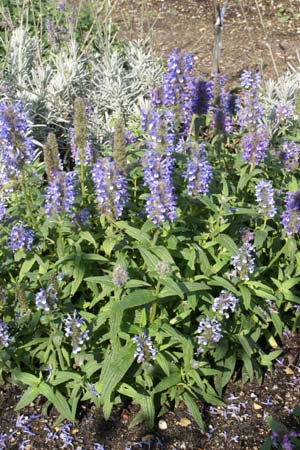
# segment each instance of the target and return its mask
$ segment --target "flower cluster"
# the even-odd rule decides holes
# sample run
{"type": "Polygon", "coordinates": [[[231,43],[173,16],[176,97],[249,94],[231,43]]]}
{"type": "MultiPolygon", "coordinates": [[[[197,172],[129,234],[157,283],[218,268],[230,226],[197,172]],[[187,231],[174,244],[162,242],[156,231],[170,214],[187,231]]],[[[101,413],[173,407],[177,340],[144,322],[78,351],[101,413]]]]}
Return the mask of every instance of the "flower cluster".
{"type": "Polygon", "coordinates": [[[49,180],[47,187],[47,191],[45,197],[45,203],[44,207],[45,213],[48,217],[59,214],[64,213],[69,214],[72,218],[74,214],[73,208],[76,198],[76,184],[77,180],[75,171],[66,172],[60,171],[55,171],[51,180],[49,180]]]}
{"type": "Polygon", "coordinates": [[[158,226],[160,226],[167,220],[174,221],[176,217],[176,210],[175,197],[173,192],[174,188],[172,184],[172,172],[174,163],[174,159],[170,156],[157,152],[148,150],[143,156],[144,176],[144,182],[150,191],[150,195],[147,195],[146,200],[146,210],[148,218],[152,220],[152,222],[158,226]]]}
{"type": "Polygon", "coordinates": [[[81,328],[84,324],[84,320],[77,315],[77,311],[75,309],[72,316],[68,313],[67,316],[64,320],[65,334],[66,337],[71,337],[73,349],[72,350],[74,354],[78,353],[82,349],[82,345],[83,345],[85,341],[89,340],[89,331],[85,329],[82,333],[81,328]]]}
{"type": "Polygon", "coordinates": [[[294,106],[291,101],[287,100],[281,100],[276,104],[275,111],[276,117],[279,122],[283,122],[293,118],[294,116],[294,106]]]}
{"type": "Polygon", "coordinates": [[[224,134],[227,134],[233,131],[233,125],[231,115],[231,97],[230,93],[226,90],[225,86],[226,76],[216,73],[214,77],[213,86],[213,99],[211,103],[210,108],[212,115],[211,127],[224,134]]]}
{"type": "Polygon", "coordinates": [[[148,138],[146,144],[149,151],[156,151],[170,155],[172,154],[175,148],[175,139],[174,116],[173,112],[166,110],[162,112],[158,112],[157,110],[152,110],[147,114],[143,113],[141,117],[142,117],[142,129],[147,132],[148,138]]]}
{"type": "Polygon", "coordinates": [[[126,268],[119,264],[117,264],[114,268],[112,274],[112,280],[115,286],[119,287],[120,288],[121,287],[127,282],[128,278],[128,273],[126,268]]]}
{"type": "Polygon", "coordinates": [[[223,336],[221,332],[221,324],[216,318],[210,319],[206,315],[205,319],[200,320],[197,332],[200,335],[196,337],[198,345],[197,354],[201,353],[209,346],[219,342],[223,336]]]}
{"type": "Polygon", "coordinates": [[[243,71],[241,78],[241,84],[244,89],[243,94],[238,113],[239,123],[242,128],[246,129],[246,133],[243,137],[241,142],[243,151],[243,160],[254,165],[260,164],[259,163],[266,158],[269,141],[267,132],[262,120],[264,111],[258,96],[258,90],[261,80],[259,74],[248,71],[243,71]]]}
{"type": "Polygon", "coordinates": [[[289,439],[297,438],[298,434],[296,432],[292,431],[288,433],[280,433],[273,431],[270,436],[272,445],[276,448],[280,448],[277,446],[281,445],[282,450],[292,450],[295,448],[292,441],[289,439]]]}
{"type": "Polygon", "coordinates": [[[166,262],[162,261],[159,261],[157,264],[155,269],[160,279],[162,279],[166,277],[171,271],[170,264],[166,262]]]}
{"type": "Polygon", "coordinates": [[[199,149],[192,151],[192,154],[191,158],[188,162],[186,170],[184,173],[184,177],[187,182],[187,187],[188,195],[195,197],[200,194],[207,194],[209,190],[209,186],[211,182],[213,176],[213,172],[211,164],[207,160],[205,154],[205,144],[201,142],[199,149]]]}
{"type": "Polygon", "coordinates": [[[299,168],[300,152],[300,146],[295,143],[296,142],[290,141],[285,141],[282,145],[281,154],[281,158],[284,166],[287,172],[293,172],[299,168]]]}
{"type": "Polygon", "coordinates": [[[214,299],[214,301],[212,305],[212,311],[218,313],[226,318],[229,318],[229,314],[228,311],[234,312],[238,303],[238,299],[231,293],[225,290],[222,290],[220,296],[214,299]]]}
{"type": "Polygon", "coordinates": [[[166,106],[175,108],[176,119],[183,125],[185,131],[189,126],[193,103],[194,81],[194,77],[191,76],[191,72],[193,67],[193,56],[190,54],[180,53],[176,50],[173,50],[167,59],[168,69],[163,78],[163,104],[166,106]]]}
{"type": "Polygon", "coordinates": [[[192,102],[192,113],[199,116],[207,114],[210,107],[213,96],[213,82],[200,79],[195,82],[194,94],[192,102]]]}
{"type": "Polygon", "coordinates": [[[127,200],[127,182],[125,177],[116,168],[115,162],[109,157],[105,157],[94,164],[92,171],[92,177],[95,187],[96,197],[100,214],[106,215],[108,219],[117,219],[121,216],[127,200]]]}
{"type": "Polygon", "coordinates": [[[300,231],[300,190],[295,192],[287,192],[285,200],[285,211],[281,215],[281,223],[285,229],[287,235],[290,236],[300,231]]]}
{"type": "Polygon", "coordinates": [[[274,192],[271,180],[262,180],[256,184],[255,192],[256,194],[256,198],[258,205],[258,209],[259,213],[263,215],[266,218],[273,218],[276,213],[274,198],[274,192]]]}
{"type": "MultiPolygon", "coordinates": [[[[81,159],[80,150],[76,145],[75,132],[74,128],[70,128],[70,135],[71,153],[72,157],[75,162],[76,165],[80,166],[81,162],[81,159]]],[[[92,147],[91,143],[92,142],[88,139],[87,138],[85,147],[83,151],[83,165],[87,166],[87,165],[91,163],[93,159],[92,147]]]]}
{"type": "Polygon", "coordinates": [[[30,251],[34,240],[34,234],[33,230],[26,225],[25,222],[20,222],[12,227],[9,239],[7,244],[11,251],[14,252],[21,250],[30,251]]]}
{"type": "Polygon", "coordinates": [[[35,155],[33,141],[29,134],[30,129],[28,119],[26,115],[23,111],[20,103],[16,103],[15,105],[9,106],[0,103],[0,145],[1,149],[0,154],[0,186],[2,186],[9,181],[17,179],[27,166],[33,162],[35,155]]]}
{"type": "Polygon", "coordinates": [[[249,279],[249,274],[253,274],[255,266],[254,263],[254,257],[255,249],[254,245],[250,242],[253,238],[253,233],[246,233],[243,238],[243,244],[240,248],[237,254],[230,259],[234,268],[229,277],[237,278],[248,281],[249,279]]]}
{"type": "Polygon", "coordinates": [[[241,140],[242,150],[243,148],[243,153],[242,157],[244,161],[257,165],[266,158],[268,146],[269,144],[269,140],[267,136],[267,132],[263,129],[254,131],[250,131],[243,136],[241,140]]]}
{"type": "Polygon", "coordinates": [[[3,198],[2,200],[0,197],[0,220],[1,222],[4,218],[6,214],[6,211],[7,207],[6,203],[3,198]]]}
{"type": "Polygon", "coordinates": [[[5,347],[6,347],[9,345],[10,339],[8,332],[8,326],[5,322],[4,324],[0,318],[0,346],[5,347]]]}
{"type": "Polygon", "coordinates": [[[57,292],[52,283],[50,283],[47,289],[40,289],[38,293],[36,294],[35,299],[36,306],[38,310],[49,312],[51,303],[54,303],[57,299],[57,292]]]}
{"type": "Polygon", "coordinates": [[[151,339],[144,331],[140,337],[136,335],[132,338],[132,340],[137,346],[134,356],[137,357],[137,362],[140,363],[145,362],[143,361],[155,360],[156,355],[157,351],[153,346],[153,344],[151,339]]]}

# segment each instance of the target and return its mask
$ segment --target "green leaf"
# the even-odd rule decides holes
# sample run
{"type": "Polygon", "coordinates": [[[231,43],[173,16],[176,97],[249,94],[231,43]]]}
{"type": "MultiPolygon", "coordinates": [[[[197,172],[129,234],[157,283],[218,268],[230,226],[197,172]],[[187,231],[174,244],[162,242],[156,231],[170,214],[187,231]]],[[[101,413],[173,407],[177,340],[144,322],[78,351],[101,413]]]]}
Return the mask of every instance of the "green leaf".
{"type": "Polygon", "coordinates": [[[205,428],[201,413],[200,412],[198,407],[195,401],[189,393],[185,392],[183,395],[183,400],[188,408],[193,417],[200,429],[203,433],[205,432],[205,428]]]}
{"type": "MultiPolygon", "coordinates": [[[[132,364],[135,358],[134,355],[136,347],[135,343],[128,343],[125,347],[117,348],[112,350],[108,348],[105,357],[102,370],[99,381],[96,386],[105,402],[110,401],[111,395],[118,384],[123,378],[132,364]]],[[[105,414],[105,419],[109,418],[105,414]]]]}
{"type": "Polygon", "coordinates": [[[90,276],[92,277],[88,277],[84,278],[84,281],[89,282],[91,282],[114,288],[115,286],[111,278],[112,277],[106,276],[90,276]]]}
{"type": "Polygon", "coordinates": [[[167,336],[170,336],[175,339],[175,340],[183,345],[183,349],[187,344],[188,346],[188,341],[186,337],[177,330],[168,324],[164,324],[162,327],[162,330],[166,332],[167,336]]]}
{"type": "Polygon", "coordinates": [[[76,255],[75,260],[74,274],[73,272],[74,281],[72,283],[71,294],[72,296],[76,293],[82,282],[85,274],[85,265],[82,260],[81,255],[76,255]]]}
{"type": "Polygon", "coordinates": [[[272,448],[272,442],[271,438],[269,438],[265,439],[265,440],[261,446],[259,450],[271,450],[272,448]]]}
{"type": "Polygon", "coordinates": [[[83,366],[83,370],[85,373],[88,379],[90,379],[92,375],[96,372],[101,369],[102,365],[103,364],[98,362],[94,359],[90,361],[89,361],[83,366]]]}
{"type": "Polygon", "coordinates": [[[276,420],[271,417],[267,417],[266,420],[266,421],[273,432],[275,432],[281,434],[287,434],[289,430],[288,429],[285,425],[280,422],[276,420]]]}
{"type": "Polygon", "coordinates": [[[34,256],[33,258],[24,261],[20,270],[19,277],[19,281],[21,282],[24,277],[25,276],[27,272],[29,272],[32,267],[34,264],[36,260],[34,256]]]}
{"type": "Polygon", "coordinates": [[[239,296],[239,293],[237,289],[227,280],[219,276],[215,275],[208,283],[210,285],[222,287],[228,291],[233,293],[238,296],[239,296]]]}
{"type": "Polygon", "coordinates": [[[140,247],[138,249],[141,254],[142,258],[143,258],[145,263],[148,268],[148,270],[153,271],[155,272],[158,264],[160,261],[161,260],[150,251],[144,248],[140,247]]]}
{"type": "Polygon", "coordinates": [[[300,406],[298,405],[296,406],[295,407],[293,411],[293,415],[296,417],[300,417],[300,406]]]}
{"type": "Polygon", "coordinates": [[[119,228],[125,231],[125,233],[133,238],[138,241],[144,243],[150,243],[151,241],[150,236],[146,233],[127,224],[127,222],[123,221],[119,221],[114,224],[119,228]]]}
{"type": "Polygon", "coordinates": [[[150,395],[140,395],[137,401],[133,403],[138,403],[140,406],[140,410],[134,417],[131,422],[129,426],[129,428],[131,428],[142,422],[145,422],[146,426],[149,430],[153,429],[155,420],[155,409],[153,397],[150,395]]]}
{"type": "Polygon", "coordinates": [[[83,253],[81,256],[84,261],[91,261],[106,262],[108,261],[107,258],[104,257],[100,255],[92,253],[83,253]]]}
{"type": "Polygon", "coordinates": [[[241,357],[244,364],[244,366],[249,377],[250,381],[253,381],[254,376],[253,365],[251,359],[248,355],[247,353],[242,352],[241,357]]]}
{"type": "Polygon", "coordinates": [[[251,301],[251,293],[249,289],[245,286],[244,285],[240,285],[239,287],[243,298],[243,304],[246,310],[248,310],[250,309],[251,301]]]}
{"type": "Polygon", "coordinates": [[[147,304],[151,303],[156,300],[156,298],[151,291],[143,289],[139,289],[141,290],[136,290],[133,292],[127,295],[123,298],[121,302],[115,303],[112,306],[112,310],[125,310],[131,308],[135,308],[139,306],[143,306],[147,304]]]}
{"type": "Polygon", "coordinates": [[[199,253],[199,258],[201,270],[203,274],[209,277],[213,272],[212,273],[212,268],[210,264],[209,260],[205,252],[201,249],[199,249],[198,255],[199,253]]]}
{"type": "Polygon", "coordinates": [[[170,376],[165,377],[157,384],[153,390],[154,395],[155,394],[164,391],[168,390],[170,387],[175,386],[181,382],[181,376],[179,370],[178,372],[174,372],[169,375],[170,376]]]}
{"type": "Polygon", "coordinates": [[[275,350],[266,355],[261,355],[260,361],[262,365],[266,366],[270,366],[272,361],[279,356],[282,352],[282,350],[275,350]]]}
{"type": "Polygon", "coordinates": [[[236,255],[238,251],[238,247],[235,243],[231,237],[225,234],[220,234],[217,238],[217,242],[223,247],[226,249],[230,256],[234,256],[236,255]]]}
{"type": "Polygon", "coordinates": [[[101,247],[104,251],[107,256],[110,256],[112,251],[118,242],[118,239],[106,238],[103,242],[101,247]]]}
{"type": "Polygon", "coordinates": [[[241,335],[237,335],[237,339],[240,343],[246,353],[247,354],[250,359],[251,357],[253,352],[250,345],[249,344],[248,340],[245,336],[241,335]]]}
{"type": "Polygon", "coordinates": [[[24,384],[34,387],[34,386],[38,386],[41,381],[40,379],[33,375],[29,373],[16,371],[14,374],[15,378],[20,381],[24,384]]]}
{"type": "Polygon", "coordinates": [[[169,376],[170,374],[170,366],[167,360],[162,354],[161,352],[158,352],[156,356],[155,361],[161,368],[166,375],[169,376]]]}
{"type": "Polygon", "coordinates": [[[96,248],[97,248],[97,243],[92,235],[89,231],[81,231],[79,234],[80,239],[78,243],[79,243],[83,240],[85,240],[89,242],[96,248]]]}
{"type": "Polygon", "coordinates": [[[174,260],[171,255],[167,248],[166,248],[162,246],[156,246],[151,249],[151,250],[159,259],[161,261],[171,264],[175,264],[174,260]]]}
{"type": "Polygon", "coordinates": [[[38,396],[40,392],[38,387],[31,387],[27,389],[15,407],[15,409],[16,411],[24,408],[34,401],[37,396],[38,396]]]}
{"type": "Polygon", "coordinates": [[[164,297],[171,296],[175,296],[173,295],[180,297],[182,300],[184,297],[184,295],[180,287],[180,286],[179,282],[178,284],[173,280],[170,278],[166,278],[162,280],[161,279],[161,283],[168,289],[164,289],[163,294],[164,297]]]}
{"type": "Polygon", "coordinates": [[[141,287],[147,287],[151,286],[150,284],[142,280],[138,280],[132,279],[128,281],[125,286],[126,288],[127,289],[141,287]]]}
{"type": "Polygon", "coordinates": [[[266,238],[267,238],[268,234],[266,231],[263,231],[259,230],[255,232],[255,236],[254,245],[256,249],[258,249],[262,248],[266,238]]]}
{"type": "Polygon", "coordinates": [[[61,415],[65,418],[74,422],[75,418],[75,416],[72,412],[70,408],[70,406],[66,399],[61,393],[61,392],[57,390],[56,392],[47,384],[44,382],[42,382],[39,387],[39,389],[40,393],[50,401],[61,415]]]}
{"type": "Polygon", "coordinates": [[[284,324],[281,320],[278,314],[272,313],[271,314],[271,318],[277,333],[280,337],[282,335],[283,327],[284,329],[284,324]]]}
{"type": "Polygon", "coordinates": [[[80,382],[82,381],[82,376],[75,372],[65,371],[57,371],[56,370],[54,379],[52,381],[52,385],[55,386],[70,380],[72,380],[80,382]]]}

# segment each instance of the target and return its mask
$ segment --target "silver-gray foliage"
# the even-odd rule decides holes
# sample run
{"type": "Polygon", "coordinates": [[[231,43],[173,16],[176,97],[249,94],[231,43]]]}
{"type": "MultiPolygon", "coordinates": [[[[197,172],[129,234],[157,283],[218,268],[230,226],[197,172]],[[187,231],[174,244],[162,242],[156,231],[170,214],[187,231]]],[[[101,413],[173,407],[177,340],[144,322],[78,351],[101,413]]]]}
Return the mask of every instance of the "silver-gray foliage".
{"type": "Polygon", "coordinates": [[[61,49],[56,52],[52,50],[45,51],[42,42],[35,37],[31,37],[26,29],[22,26],[15,29],[5,44],[6,56],[2,66],[2,75],[0,83],[0,89],[2,100],[9,101],[22,101],[35,124],[67,129],[72,122],[74,100],[77,95],[83,97],[90,112],[89,116],[91,132],[94,137],[102,142],[106,140],[112,131],[114,118],[121,116],[126,122],[143,98],[147,97],[150,89],[160,81],[162,73],[162,65],[154,56],[150,48],[144,43],[131,43],[121,46],[117,45],[113,35],[109,33],[99,33],[95,40],[97,44],[95,50],[87,46],[81,49],[71,35],[61,49]]]}

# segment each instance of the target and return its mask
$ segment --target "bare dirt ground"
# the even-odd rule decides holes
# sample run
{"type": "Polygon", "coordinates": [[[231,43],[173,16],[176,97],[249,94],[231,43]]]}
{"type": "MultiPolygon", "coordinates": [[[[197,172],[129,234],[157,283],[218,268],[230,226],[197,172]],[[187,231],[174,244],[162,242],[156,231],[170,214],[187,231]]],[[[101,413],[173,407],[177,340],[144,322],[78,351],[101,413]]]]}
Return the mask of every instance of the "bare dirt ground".
{"type": "MultiPolygon", "coordinates": [[[[221,71],[227,75],[229,81],[236,80],[243,69],[259,68],[265,76],[273,78],[285,72],[288,63],[299,68],[300,62],[297,58],[296,50],[300,48],[300,0],[228,0],[222,35],[222,49],[220,65],[221,71]]],[[[119,35],[133,40],[147,36],[158,55],[167,55],[173,47],[182,51],[194,53],[196,70],[200,75],[208,76],[212,70],[212,57],[214,42],[214,29],[215,17],[214,0],[118,0],[115,5],[114,16],[115,22],[119,28],[119,35]]]]}

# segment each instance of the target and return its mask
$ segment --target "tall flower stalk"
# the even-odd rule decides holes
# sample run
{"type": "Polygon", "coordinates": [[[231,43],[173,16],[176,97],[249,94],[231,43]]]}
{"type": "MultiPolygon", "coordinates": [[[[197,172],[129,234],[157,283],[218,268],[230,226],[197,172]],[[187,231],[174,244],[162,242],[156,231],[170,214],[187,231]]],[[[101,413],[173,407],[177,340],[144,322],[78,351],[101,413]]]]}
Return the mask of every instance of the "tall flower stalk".
{"type": "Polygon", "coordinates": [[[115,163],[111,157],[104,157],[103,159],[99,159],[94,165],[92,171],[92,178],[95,186],[96,200],[100,214],[105,216],[109,220],[118,220],[122,214],[124,208],[127,201],[127,180],[117,168],[115,163]]]}
{"type": "Polygon", "coordinates": [[[8,183],[17,185],[20,180],[28,215],[32,223],[35,224],[35,219],[32,210],[32,202],[27,187],[27,172],[31,167],[36,155],[32,138],[30,135],[30,127],[27,115],[23,111],[21,103],[17,103],[9,106],[0,103],[0,188],[8,198],[12,189],[8,187],[8,183]]]}
{"type": "Polygon", "coordinates": [[[86,197],[85,196],[85,166],[92,161],[92,156],[91,143],[88,138],[87,123],[85,107],[83,99],[80,97],[76,97],[74,104],[74,127],[71,131],[71,151],[75,164],[79,166],[79,179],[80,181],[82,198],[86,197]]]}
{"type": "Polygon", "coordinates": [[[250,163],[253,168],[266,158],[269,141],[267,131],[262,121],[264,112],[263,107],[258,96],[258,90],[261,80],[259,74],[248,71],[243,71],[241,79],[241,84],[243,88],[243,93],[238,115],[240,127],[246,131],[241,141],[243,154],[242,157],[245,162],[250,163]]]}

